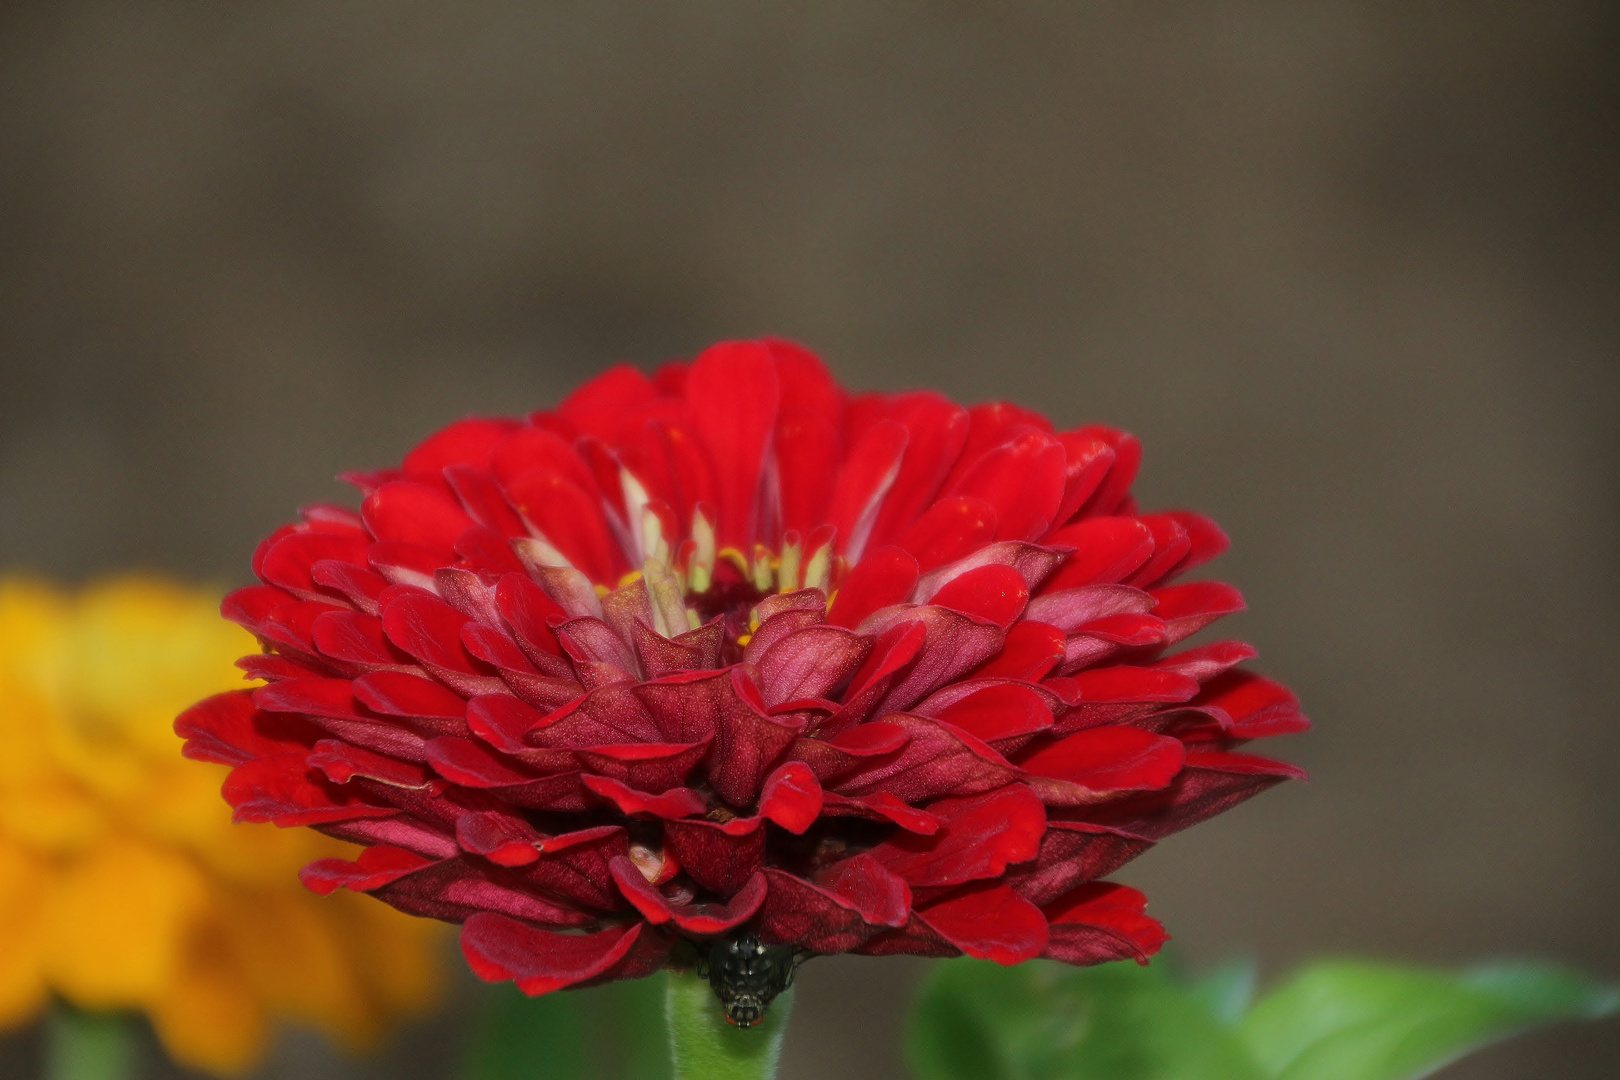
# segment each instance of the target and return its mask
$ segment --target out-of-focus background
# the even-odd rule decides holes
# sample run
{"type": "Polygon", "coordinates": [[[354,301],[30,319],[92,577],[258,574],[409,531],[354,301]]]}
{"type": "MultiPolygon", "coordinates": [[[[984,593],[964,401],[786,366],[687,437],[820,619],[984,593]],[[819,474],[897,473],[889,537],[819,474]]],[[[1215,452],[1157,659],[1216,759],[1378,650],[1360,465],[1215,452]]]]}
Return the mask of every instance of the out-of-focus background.
{"type": "MultiPolygon", "coordinates": [[[[1146,888],[1185,955],[1199,962],[1252,951],[1272,974],[1309,955],[1344,951],[1435,962],[1532,953],[1620,975],[1620,66],[1620,8],[1605,2],[922,4],[251,3],[56,0],[0,8],[0,565],[74,580],[137,565],[228,584],[245,581],[251,545],[305,501],[350,496],[328,479],[342,468],[391,464],[416,438],[460,414],[527,411],[616,359],[657,362],[722,338],[775,333],[805,341],[857,389],[932,385],[963,401],[1007,396],[1067,422],[1107,420],[1144,438],[1143,502],[1208,511],[1235,540],[1216,570],[1245,590],[1253,610],[1231,624],[1261,647],[1263,669],[1296,687],[1319,727],[1281,750],[1313,775],[1168,842],[1118,876],[1146,888]]],[[[784,1078],[899,1076],[898,1023],[918,964],[837,958],[804,969],[784,1078]]],[[[1613,1077],[1620,1027],[1613,1023],[1541,1034],[1451,1067],[1450,1080],[1613,1077]]],[[[456,1011],[397,1039],[388,1058],[353,1065],[304,1035],[285,1040],[263,1077],[443,1077],[463,1018],[456,1011]]],[[[0,1043],[0,1073],[26,1076],[38,1036],[0,1043]]]]}

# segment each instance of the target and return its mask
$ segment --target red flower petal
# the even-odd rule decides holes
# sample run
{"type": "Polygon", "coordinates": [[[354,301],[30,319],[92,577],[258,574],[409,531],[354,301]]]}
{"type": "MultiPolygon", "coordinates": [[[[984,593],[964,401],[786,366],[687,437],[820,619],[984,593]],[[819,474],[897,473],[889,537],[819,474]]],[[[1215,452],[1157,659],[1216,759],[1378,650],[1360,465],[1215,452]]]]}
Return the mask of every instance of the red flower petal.
{"type": "Polygon", "coordinates": [[[378,844],[362,850],[355,861],[332,858],[316,860],[302,869],[299,874],[301,882],[313,892],[325,897],[341,886],[357,892],[370,891],[430,864],[433,860],[411,851],[382,844],[378,844]]]}
{"type": "Polygon", "coordinates": [[[693,426],[709,452],[716,469],[716,500],[719,510],[718,535],[722,543],[745,548],[754,537],[761,465],[768,438],[775,426],[780,399],[780,384],[770,352],[759,342],[730,342],[711,346],[696,359],[687,378],[685,393],[693,426]]]}
{"type": "Polygon", "coordinates": [[[912,886],[949,886],[1000,876],[1009,865],[1036,857],[1046,822],[1045,808],[1034,794],[1022,784],[1012,784],[982,795],[941,799],[929,809],[946,822],[942,831],[928,838],[903,833],[892,837],[871,849],[872,856],[912,886]]]}
{"type": "Polygon", "coordinates": [[[1044,911],[1049,922],[1049,943],[1043,955],[1073,964],[1093,964],[1130,958],[1144,965],[1168,938],[1159,922],[1143,914],[1147,898],[1137,890],[1111,883],[1094,883],[1083,886],[1045,906],[1044,911]]]}
{"type": "Polygon", "coordinates": [[[456,501],[440,488],[410,481],[395,481],[383,485],[367,497],[362,505],[362,512],[367,528],[378,541],[409,545],[450,553],[459,534],[475,523],[456,501]]]}
{"type": "Polygon", "coordinates": [[[486,981],[514,980],[521,991],[530,995],[539,995],[601,977],[627,958],[644,928],[636,923],[585,934],[567,934],[535,928],[502,915],[485,912],[469,917],[461,933],[461,948],[473,972],[486,981]]]}
{"type": "Polygon", "coordinates": [[[1091,804],[1122,791],[1158,790],[1167,786],[1179,771],[1186,757],[1181,741],[1127,726],[1106,726],[1087,730],[1053,741],[1020,758],[1017,764],[1029,774],[1025,781],[1050,806],[1073,806],[1091,804]]]}
{"type": "Polygon", "coordinates": [[[822,789],[811,769],[802,762],[790,761],[778,767],[766,780],[761,795],[759,809],[761,815],[794,834],[803,834],[819,817],[823,802],[822,789]]]}
{"type": "Polygon", "coordinates": [[[1006,628],[1013,622],[1024,609],[1030,594],[1029,586],[1015,568],[1003,565],[986,565],[970,571],[950,581],[930,599],[933,604],[960,612],[1006,628]]]}
{"type": "Polygon", "coordinates": [[[818,953],[849,952],[883,929],[905,926],[910,912],[910,888],[869,855],[860,854],[826,867],[812,882],[773,867],[765,870],[770,889],[759,912],[759,932],[767,941],[793,945],[818,953]]]}
{"type": "Polygon", "coordinates": [[[735,818],[722,823],[699,818],[687,818],[665,822],[665,842],[669,850],[689,875],[703,887],[728,897],[740,890],[761,868],[766,841],[762,817],[735,818]]]}

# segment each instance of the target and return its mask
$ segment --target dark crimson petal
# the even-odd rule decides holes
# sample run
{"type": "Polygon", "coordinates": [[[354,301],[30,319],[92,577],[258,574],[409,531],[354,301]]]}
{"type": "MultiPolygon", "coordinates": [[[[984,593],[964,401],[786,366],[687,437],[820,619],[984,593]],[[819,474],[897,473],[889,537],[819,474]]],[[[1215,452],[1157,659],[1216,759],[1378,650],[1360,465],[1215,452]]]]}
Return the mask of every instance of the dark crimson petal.
{"type": "Polygon", "coordinates": [[[1231,725],[1226,732],[1232,737],[1245,739],[1295,733],[1309,729],[1309,722],[1300,711],[1298,701],[1294,694],[1281,684],[1249,672],[1230,671],[1206,683],[1193,704],[1219,709],[1231,719],[1231,725]]]}
{"type": "Polygon", "coordinates": [[[707,807],[702,797],[691,788],[677,787],[655,794],[638,791],[617,780],[602,776],[586,774],[582,778],[583,785],[593,793],[612,804],[622,813],[629,815],[642,814],[660,818],[677,819],[705,812],[707,807]]]}
{"type": "Polygon", "coordinates": [[[1160,669],[1174,671],[1188,676],[1206,684],[1218,675],[1241,663],[1258,655],[1252,645],[1238,641],[1221,641],[1185,650],[1156,661],[1153,666],[1160,669]]]}
{"type": "Polygon", "coordinates": [[[761,867],[767,836],[762,817],[736,818],[720,823],[700,818],[688,818],[666,821],[664,826],[666,847],[687,873],[702,886],[726,897],[734,896],[761,867]]]}
{"type": "Polygon", "coordinates": [[[947,723],[924,717],[898,713],[886,717],[884,721],[901,727],[910,736],[906,745],[896,757],[867,763],[832,785],[841,795],[862,796],[885,791],[913,805],[944,794],[974,794],[998,788],[1015,778],[1018,772],[999,753],[974,736],[947,723]]]}
{"type": "Polygon", "coordinates": [[[836,626],[810,626],[785,636],[772,645],[758,661],[758,682],[764,703],[773,706],[786,702],[826,696],[856,671],[871,651],[873,641],[836,626]]]}
{"type": "Polygon", "coordinates": [[[388,816],[399,812],[396,808],[376,805],[366,801],[356,791],[314,775],[307,764],[303,753],[289,753],[255,758],[236,766],[222,785],[222,795],[235,809],[234,820],[241,822],[272,822],[283,827],[345,821],[359,818],[388,816]]]}
{"type": "Polygon", "coordinates": [[[1149,591],[1157,602],[1154,613],[1167,623],[1167,640],[1172,644],[1189,636],[1223,616],[1244,610],[1246,605],[1240,592],[1231,586],[1218,582],[1197,582],[1180,585],[1166,586],[1149,591]]]}
{"type": "Polygon", "coordinates": [[[928,809],[944,821],[944,827],[933,837],[899,833],[872,848],[871,855],[913,886],[952,886],[983,879],[999,877],[1009,866],[1037,856],[1046,823],[1045,809],[1038,797],[1022,784],[1011,784],[986,794],[940,799],[928,809]]]}
{"type": "Polygon", "coordinates": [[[1065,656],[1066,635],[1064,631],[1050,624],[1025,619],[1016,623],[1008,629],[1001,651],[974,672],[976,677],[983,678],[999,677],[1035,681],[1047,675],[1065,656]]]}
{"type": "Polygon", "coordinates": [[[459,856],[429,865],[375,889],[370,894],[409,914],[459,923],[482,912],[496,912],[543,925],[567,928],[581,927],[597,922],[596,913],[541,895],[527,886],[521,875],[524,869],[510,870],[475,857],[459,856]]]}
{"type": "Polygon", "coordinates": [[[907,729],[897,723],[881,720],[855,726],[830,738],[797,738],[791,745],[788,758],[807,763],[820,781],[825,783],[898,752],[909,740],[907,729]]]}
{"type": "Polygon", "coordinates": [[[1009,627],[1024,609],[1030,597],[1029,586],[1017,570],[1010,566],[993,564],[979,567],[951,580],[932,597],[930,602],[995,624],[1004,628],[1009,627]]]}
{"type": "Polygon", "coordinates": [[[629,924],[587,934],[567,934],[536,928],[503,915],[487,912],[470,916],[461,933],[461,947],[472,971],[487,982],[511,980],[526,994],[539,995],[599,977],[624,960],[644,928],[642,924],[629,924]]]}
{"type": "Polygon", "coordinates": [[[712,737],[711,751],[702,766],[717,794],[736,807],[751,805],[766,774],[794,740],[798,731],[765,715],[753,686],[739,667],[714,671],[692,672],[637,685],[633,691],[651,713],[664,737],[672,741],[696,741],[712,737]]]}
{"type": "Polygon", "coordinates": [[[828,817],[853,816],[875,821],[888,821],[909,832],[927,836],[936,834],[942,825],[941,818],[910,806],[893,794],[881,792],[865,797],[844,796],[832,791],[823,791],[823,815],[828,817]]]}
{"type": "Polygon", "coordinates": [[[1049,743],[1020,757],[1017,764],[1028,773],[1024,781],[1050,806],[1078,806],[1099,802],[1120,792],[1160,790],[1170,784],[1185,760],[1185,749],[1180,741],[1129,726],[1113,725],[1085,730],[1049,743]]]}
{"type": "Polygon", "coordinates": [[[407,472],[436,474],[448,466],[459,465],[486,466],[492,449],[518,424],[507,418],[469,418],[451,424],[421,442],[404,457],[403,467],[407,472]]]}
{"type": "Polygon", "coordinates": [[[850,686],[844,695],[844,705],[822,726],[821,735],[830,736],[866,718],[876,707],[880,698],[888,692],[895,680],[916,657],[927,641],[927,629],[920,620],[897,624],[878,636],[867,659],[851,679],[850,686]]]}
{"type": "Polygon", "coordinates": [[[411,481],[395,481],[384,484],[366,498],[362,505],[362,515],[369,531],[378,541],[409,545],[449,553],[460,533],[475,523],[455,500],[439,487],[411,481]]]}
{"type": "Polygon", "coordinates": [[[1087,965],[1126,959],[1146,964],[1168,938],[1161,925],[1144,913],[1147,898],[1139,891],[1117,884],[1100,882],[1085,885],[1043,907],[1043,911],[1049,923],[1049,942],[1043,956],[1073,964],[1087,965]]]}
{"type": "Polygon", "coordinates": [[[613,882],[609,867],[614,859],[628,854],[630,847],[626,829],[617,825],[599,825],[545,838],[540,843],[540,858],[522,868],[515,876],[524,881],[532,883],[551,894],[604,911],[622,910],[625,905],[613,882]]]}
{"type": "Polygon", "coordinates": [[[341,886],[357,892],[370,891],[424,867],[435,861],[415,852],[383,844],[378,844],[362,850],[354,861],[337,858],[319,859],[305,866],[299,873],[300,880],[309,890],[325,897],[341,886]]]}
{"type": "Polygon", "coordinates": [[[181,753],[190,759],[237,766],[252,759],[287,753],[300,753],[319,737],[318,730],[299,717],[267,714],[257,709],[250,690],[235,690],[215,695],[189,708],[175,720],[174,732],[186,742],[181,753]]]}
{"type": "Polygon", "coordinates": [[[823,806],[823,792],[811,768],[803,762],[790,761],[776,768],[766,780],[762,790],[759,807],[760,815],[794,834],[802,834],[817,820],[823,806]]]}
{"type": "Polygon", "coordinates": [[[493,811],[479,811],[462,814],[456,821],[457,842],[462,850],[483,856],[504,867],[519,867],[538,860],[541,837],[524,819],[513,814],[493,811]]]}
{"type": "Polygon", "coordinates": [[[758,342],[724,342],[711,346],[698,356],[688,374],[685,390],[689,418],[715,466],[716,500],[719,510],[718,535],[720,542],[747,550],[755,537],[755,515],[764,450],[775,426],[782,393],[776,367],[768,349],[758,342]]]}
{"type": "Polygon", "coordinates": [[[640,675],[640,668],[631,645],[602,619],[585,616],[571,619],[555,627],[560,644],[573,661],[582,682],[591,687],[622,681],[631,681],[640,675]]]}
{"type": "Polygon", "coordinates": [[[574,755],[591,772],[617,780],[640,791],[657,794],[682,785],[691,771],[709,750],[709,740],[692,743],[641,743],[597,746],[573,751],[574,755]]]}
{"type": "MultiPolygon", "coordinates": [[[[754,608],[750,620],[751,624],[757,622],[759,627],[750,634],[743,655],[745,662],[757,665],[768,650],[784,638],[800,630],[824,624],[826,614],[824,605],[810,606],[794,606],[766,614],[764,602],[754,608]]],[[[804,590],[819,596],[819,590],[804,590]]]]}
{"type": "Polygon", "coordinates": [[[886,419],[871,426],[857,438],[847,454],[833,494],[828,520],[835,530],[835,542],[847,558],[855,562],[860,561],[884,499],[899,474],[908,436],[904,426],[886,419]]]}
{"type": "Polygon", "coordinates": [[[612,745],[634,742],[699,742],[708,736],[703,732],[691,738],[662,739],[653,717],[626,685],[611,685],[593,690],[584,696],[545,715],[543,721],[527,730],[523,740],[531,746],[547,748],[585,749],[601,745],[612,745]]]}
{"type": "Polygon", "coordinates": [[[876,548],[864,557],[843,582],[828,612],[827,621],[833,626],[855,628],[873,612],[901,602],[911,595],[919,576],[917,561],[903,549],[890,545],[876,548]]]}
{"type": "Polygon", "coordinates": [[[1304,779],[1305,773],[1297,767],[1257,756],[1233,753],[1189,751],[1182,771],[1167,789],[1132,796],[1085,810],[1085,819],[1156,840],[1206,820],[1287,779],[1304,779]]]}
{"type": "Polygon", "coordinates": [[[611,872],[623,895],[651,924],[658,925],[672,922],[684,933],[703,937],[723,934],[753,918],[767,895],[766,875],[757,872],[725,903],[674,904],[649,883],[630,859],[622,857],[612,860],[611,872]]]}
{"type": "Polygon", "coordinates": [[[994,539],[997,519],[995,510],[987,501],[969,496],[956,496],[939,500],[900,534],[894,543],[912,554],[925,572],[965,557],[994,539]]]}
{"type": "Polygon", "coordinates": [[[883,929],[905,926],[910,910],[910,888],[869,855],[860,854],[827,867],[813,883],[776,868],[765,869],[770,888],[759,913],[759,932],[768,942],[790,944],[818,953],[836,953],[850,951],[883,929]]]}
{"type": "Polygon", "coordinates": [[[909,954],[939,956],[968,955],[1010,965],[1040,956],[1048,943],[1047,921],[1039,909],[1003,884],[985,882],[961,890],[914,911],[905,929],[879,936],[857,951],[869,955],[909,954]]]}
{"type": "Polygon", "coordinates": [[[1018,893],[1037,905],[1048,903],[1077,886],[1107,875],[1152,847],[1153,841],[1114,829],[1079,821],[1048,821],[1036,859],[1010,869],[1004,879],[1018,893]]]}
{"type": "Polygon", "coordinates": [[[926,634],[922,647],[906,670],[898,674],[877,707],[879,712],[907,709],[941,686],[967,673],[1001,649],[1005,636],[1001,628],[938,606],[889,608],[868,620],[864,630],[881,636],[893,626],[909,622],[923,626],[926,634]]]}
{"type": "Polygon", "coordinates": [[[313,826],[315,831],[352,843],[364,845],[383,844],[403,848],[436,860],[453,857],[459,850],[453,838],[442,831],[443,826],[423,821],[404,812],[387,817],[365,818],[313,826]]]}

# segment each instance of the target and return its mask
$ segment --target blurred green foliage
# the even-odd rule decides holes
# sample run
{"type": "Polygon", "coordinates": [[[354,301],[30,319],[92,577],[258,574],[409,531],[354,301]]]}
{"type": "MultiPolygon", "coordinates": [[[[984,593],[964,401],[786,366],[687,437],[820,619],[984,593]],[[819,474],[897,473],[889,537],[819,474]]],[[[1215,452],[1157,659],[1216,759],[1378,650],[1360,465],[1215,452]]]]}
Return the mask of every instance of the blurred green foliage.
{"type": "Polygon", "coordinates": [[[643,979],[616,983],[590,989],[527,997],[508,982],[488,988],[484,1011],[467,1046],[456,1080],[671,1080],[673,1075],[665,1023],[665,974],[643,979]]]}
{"type": "Polygon", "coordinates": [[[1541,1023],[1606,1015],[1620,1004],[1616,991],[1569,970],[1545,964],[1494,964],[1457,973],[1359,961],[1327,961],[1307,967],[1251,1005],[1255,986],[1253,965],[1233,962],[1195,979],[1178,975],[1164,959],[1147,968],[1128,963],[1078,969],[1039,960],[1009,969],[984,961],[960,960],[939,964],[917,997],[908,1032],[907,1058],[918,1080],[1405,1080],[1425,1076],[1472,1049],[1541,1023]]]}

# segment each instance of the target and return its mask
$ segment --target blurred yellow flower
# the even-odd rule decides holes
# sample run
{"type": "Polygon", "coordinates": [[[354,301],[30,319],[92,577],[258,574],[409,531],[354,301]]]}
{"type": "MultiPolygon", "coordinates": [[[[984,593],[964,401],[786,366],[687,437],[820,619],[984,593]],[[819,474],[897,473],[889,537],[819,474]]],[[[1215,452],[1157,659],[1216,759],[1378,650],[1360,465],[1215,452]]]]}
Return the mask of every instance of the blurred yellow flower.
{"type": "Polygon", "coordinates": [[[0,579],[0,1028],[28,1021],[54,993],[82,1009],[143,1009],[175,1061],[221,1074],[246,1071],[264,1050],[272,1016],[304,1020],[353,1048],[374,1042],[392,1017],[424,1010],[437,991],[439,923],[408,917],[357,893],[315,897],[301,887],[296,871],[312,859],[354,850],[308,830],[234,824],[218,793],[226,768],[183,759],[172,726],[176,714],[203,697],[243,684],[233,660],[256,646],[249,634],[218,617],[218,595],[140,576],[100,582],[73,596],[30,580],[0,579]]]}

